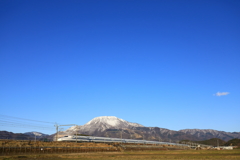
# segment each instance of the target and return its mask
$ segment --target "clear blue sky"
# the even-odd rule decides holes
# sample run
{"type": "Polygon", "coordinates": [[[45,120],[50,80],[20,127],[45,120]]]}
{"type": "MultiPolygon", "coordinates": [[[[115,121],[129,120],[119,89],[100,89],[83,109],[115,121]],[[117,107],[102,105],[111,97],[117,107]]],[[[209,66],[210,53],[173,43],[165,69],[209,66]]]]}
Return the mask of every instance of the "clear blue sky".
{"type": "MultiPolygon", "coordinates": [[[[213,129],[231,132],[240,132],[240,0],[234,0],[80,0],[0,0],[0,114],[10,116],[62,124],[76,124],[81,125],[98,116],[115,116],[131,122],[136,122],[146,126],[166,128],[173,130],[187,129],[213,129]]],[[[24,132],[18,127],[10,127],[6,125],[0,125],[0,130],[7,130],[15,132],[24,132]]],[[[33,130],[29,128],[25,130],[33,130]]]]}

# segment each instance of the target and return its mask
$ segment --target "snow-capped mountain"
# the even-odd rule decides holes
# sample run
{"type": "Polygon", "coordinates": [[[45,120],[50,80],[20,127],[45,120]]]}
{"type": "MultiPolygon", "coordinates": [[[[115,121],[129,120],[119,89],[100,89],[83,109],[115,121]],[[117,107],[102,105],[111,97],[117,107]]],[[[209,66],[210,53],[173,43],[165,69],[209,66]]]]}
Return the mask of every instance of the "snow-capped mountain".
{"type": "Polygon", "coordinates": [[[23,134],[28,135],[31,137],[41,138],[49,135],[45,134],[44,134],[40,132],[36,132],[34,131],[32,132],[27,132],[23,134]]]}
{"type": "Polygon", "coordinates": [[[137,123],[132,123],[122,119],[118,118],[114,116],[104,116],[100,117],[97,117],[93,119],[84,125],[85,126],[94,126],[99,127],[99,125],[105,126],[103,127],[105,128],[125,128],[140,127],[144,127],[144,126],[137,123]]]}
{"type": "Polygon", "coordinates": [[[64,132],[61,132],[62,135],[81,134],[97,136],[108,137],[113,137],[118,138],[122,137],[130,139],[132,138],[135,139],[139,139],[158,140],[169,141],[170,137],[175,137],[170,140],[185,139],[189,136],[192,141],[193,137],[189,133],[187,137],[185,133],[174,131],[162,128],[154,127],[146,127],[140,124],[136,123],[129,122],[125,120],[118,118],[114,116],[103,116],[101,117],[97,117],[91,120],[84,125],[82,126],[73,126],[64,132]]]}
{"type": "Polygon", "coordinates": [[[128,122],[128,121],[118,118],[114,116],[103,116],[101,117],[97,117],[93,119],[84,125],[82,126],[74,126],[68,129],[66,132],[74,132],[78,131],[78,133],[86,134],[90,134],[90,135],[97,131],[103,131],[107,129],[116,129],[129,128],[140,127],[144,127],[144,126],[137,123],[128,122]]]}

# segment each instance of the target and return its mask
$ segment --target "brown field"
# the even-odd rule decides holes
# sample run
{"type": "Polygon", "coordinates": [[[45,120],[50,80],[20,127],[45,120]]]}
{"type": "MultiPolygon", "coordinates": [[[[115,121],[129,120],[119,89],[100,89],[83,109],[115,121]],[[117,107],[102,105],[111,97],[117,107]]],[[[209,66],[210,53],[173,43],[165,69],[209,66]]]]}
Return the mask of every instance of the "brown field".
{"type": "Polygon", "coordinates": [[[34,159],[39,160],[51,159],[52,160],[64,159],[73,160],[165,160],[163,159],[172,160],[240,160],[240,150],[204,150],[200,151],[192,150],[169,150],[165,151],[161,150],[163,151],[157,151],[125,152],[118,152],[86,153],[80,153],[58,154],[43,154],[39,155],[39,154],[34,155],[34,154],[28,155],[30,154],[24,155],[18,155],[0,156],[0,160],[16,160],[14,159],[30,160],[34,159]]]}
{"type": "Polygon", "coordinates": [[[37,141],[29,140],[0,140],[0,147],[23,147],[21,148],[28,147],[109,147],[109,145],[104,143],[83,143],[65,142],[54,141],[50,142],[37,141]]]}
{"type": "MultiPolygon", "coordinates": [[[[119,149],[118,145],[112,145],[101,143],[86,143],[64,142],[57,142],[25,141],[0,140],[0,160],[14,160],[18,159],[23,160],[43,160],[47,159],[56,160],[60,159],[79,160],[165,160],[163,159],[172,160],[235,160],[240,160],[240,149],[230,150],[175,150],[177,149],[170,146],[158,146],[159,150],[154,150],[156,146],[137,146],[140,150],[130,151],[119,149]],[[48,153],[45,149],[52,149],[52,152],[49,150],[48,153]],[[38,150],[44,147],[44,152],[40,150],[38,150]],[[82,150],[85,146],[86,150],[82,150]],[[61,150],[64,148],[66,150],[61,150]],[[31,150],[27,149],[31,148],[31,150]]],[[[129,147],[128,145],[124,147],[129,147]]]]}

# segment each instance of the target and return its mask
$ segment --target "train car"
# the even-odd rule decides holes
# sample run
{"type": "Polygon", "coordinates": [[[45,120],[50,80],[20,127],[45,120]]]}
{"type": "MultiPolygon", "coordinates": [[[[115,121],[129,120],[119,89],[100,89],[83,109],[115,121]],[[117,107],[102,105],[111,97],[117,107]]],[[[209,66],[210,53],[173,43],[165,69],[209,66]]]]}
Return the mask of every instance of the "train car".
{"type": "Polygon", "coordinates": [[[103,137],[85,136],[63,136],[65,137],[58,138],[57,142],[58,141],[71,141],[76,142],[74,141],[81,142],[87,142],[104,143],[126,143],[143,144],[147,144],[164,145],[181,146],[189,146],[185,144],[172,143],[166,142],[151,141],[141,140],[127,139],[113,138],[103,137]]]}
{"type": "Polygon", "coordinates": [[[76,141],[85,142],[90,142],[90,137],[86,136],[72,136],[72,139],[76,141]]]}
{"type": "Polygon", "coordinates": [[[63,136],[65,137],[58,138],[57,141],[73,141],[73,136],[63,136]]]}

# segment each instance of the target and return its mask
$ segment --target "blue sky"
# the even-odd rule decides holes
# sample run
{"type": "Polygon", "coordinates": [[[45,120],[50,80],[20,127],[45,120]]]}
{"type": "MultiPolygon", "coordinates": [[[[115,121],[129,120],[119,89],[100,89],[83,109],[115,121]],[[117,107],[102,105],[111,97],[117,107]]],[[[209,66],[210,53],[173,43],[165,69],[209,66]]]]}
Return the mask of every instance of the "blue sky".
{"type": "MultiPolygon", "coordinates": [[[[62,124],[75,124],[82,125],[94,118],[100,116],[115,116],[131,122],[136,122],[146,126],[167,128],[172,130],[189,129],[213,129],[231,132],[240,132],[240,83],[240,2],[236,0],[213,0],[209,1],[201,0],[105,0],[24,0],[20,1],[12,0],[0,0],[0,7],[0,103],[1,115],[5,115],[27,119],[62,124]]],[[[34,130],[31,128],[11,127],[3,123],[0,129],[16,132],[22,132],[34,130]]],[[[52,130],[41,131],[47,133],[54,132],[54,126],[52,130]]]]}

